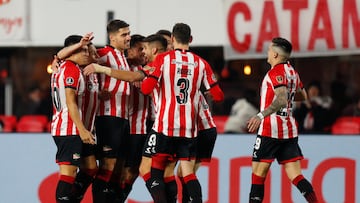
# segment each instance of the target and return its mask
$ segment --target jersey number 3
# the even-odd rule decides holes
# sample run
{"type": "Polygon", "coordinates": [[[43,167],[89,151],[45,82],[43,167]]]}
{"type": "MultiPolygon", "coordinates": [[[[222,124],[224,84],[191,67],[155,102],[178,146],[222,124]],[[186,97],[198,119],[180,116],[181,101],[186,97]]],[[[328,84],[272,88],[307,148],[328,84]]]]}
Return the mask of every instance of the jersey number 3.
{"type": "Polygon", "coordinates": [[[176,96],[176,99],[179,104],[185,104],[188,100],[188,94],[189,84],[189,80],[186,78],[180,78],[177,82],[177,86],[179,87],[180,91],[179,95],[176,96]]]}

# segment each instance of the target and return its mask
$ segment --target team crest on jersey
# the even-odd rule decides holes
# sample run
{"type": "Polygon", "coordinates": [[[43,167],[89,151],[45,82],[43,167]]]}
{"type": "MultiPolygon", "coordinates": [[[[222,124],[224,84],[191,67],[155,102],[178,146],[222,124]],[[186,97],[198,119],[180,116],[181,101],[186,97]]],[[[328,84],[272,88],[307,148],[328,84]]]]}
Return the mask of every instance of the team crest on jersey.
{"type": "Polygon", "coordinates": [[[74,78],[70,77],[67,77],[66,80],[66,85],[73,85],[74,83],[74,78]]]}
{"type": "Polygon", "coordinates": [[[283,76],[276,76],[276,79],[278,83],[282,83],[283,81],[283,76]]]}

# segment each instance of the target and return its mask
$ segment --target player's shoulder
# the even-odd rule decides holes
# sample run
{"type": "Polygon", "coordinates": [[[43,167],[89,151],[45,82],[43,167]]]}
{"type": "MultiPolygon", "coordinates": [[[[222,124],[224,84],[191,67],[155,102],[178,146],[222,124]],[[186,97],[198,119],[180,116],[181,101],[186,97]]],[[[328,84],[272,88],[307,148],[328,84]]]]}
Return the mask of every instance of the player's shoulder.
{"type": "Polygon", "coordinates": [[[286,63],[279,63],[281,64],[277,64],[267,72],[270,74],[284,74],[285,72],[285,67],[286,63]]]}
{"type": "Polygon", "coordinates": [[[64,63],[61,64],[61,68],[65,71],[70,71],[81,72],[81,71],[78,65],[75,63],[69,60],[65,60],[64,63]]]}
{"type": "Polygon", "coordinates": [[[108,45],[105,46],[97,49],[97,53],[101,56],[113,51],[114,49],[112,46],[108,45]]]}

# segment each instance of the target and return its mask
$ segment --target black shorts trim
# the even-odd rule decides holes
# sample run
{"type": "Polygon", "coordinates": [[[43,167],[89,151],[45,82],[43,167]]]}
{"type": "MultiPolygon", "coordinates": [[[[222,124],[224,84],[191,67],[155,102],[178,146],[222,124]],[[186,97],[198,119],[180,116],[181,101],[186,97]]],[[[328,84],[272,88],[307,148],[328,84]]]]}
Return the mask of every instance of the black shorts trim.
{"type": "Polygon", "coordinates": [[[153,154],[153,156],[157,154],[157,153],[162,154],[167,154],[173,157],[174,160],[178,159],[179,160],[191,160],[196,158],[197,148],[197,139],[193,138],[177,137],[170,137],[165,135],[161,133],[152,132],[150,135],[151,136],[155,134],[155,154],[153,154]]]}
{"type": "Polygon", "coordinates": [[[79,135],[71,135],[69,136],[53,136],[53,139],[57,147],[56,158],[56,163],[59,165],[73,165],[79,167],[80,165],[80,161],[83,143],[79,135]]]}
{"type": "Polygon", "coordinates": [[[288,162],[292,162],[303,159],[303,155],[299,145],[298,144],[298,137],[294,138],[286,139],[279,139],[261,136],[257,135],[254,146],[253,151],[252,161],[261,162],[266,162],[270,163],[276,159],[280,165],[288,162]]]}

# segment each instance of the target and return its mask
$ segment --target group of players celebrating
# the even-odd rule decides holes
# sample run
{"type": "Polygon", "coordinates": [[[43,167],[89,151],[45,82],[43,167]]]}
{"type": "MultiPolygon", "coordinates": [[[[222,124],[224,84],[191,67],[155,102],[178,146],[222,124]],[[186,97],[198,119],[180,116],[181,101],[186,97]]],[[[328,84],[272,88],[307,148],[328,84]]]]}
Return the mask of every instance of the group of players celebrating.
{"type": "Polygon", "coordinates": [[[202,202],[201,187],[195,173],[201,162],[210,161],[217,134],[206,98],[218,103],[224,99],[224,95],[208,62],[189,50],[189,45],[192,40],[191,29],[189,25],[182,23],[176,23],[171,32],[163,30],[146,37],[139,35],[130,35],[130,26],[124,20],[112,20],[106,25],[110,44],[98,49],[92,44],[93,34],[89,33],[83,36],[71,35],[65,39],[64,48],[55,55],[51,83],[54,111],[51,132],[57,147],[56,160],[59,166],[59,179],[56,190],[56,202],[81,202],[86,191],[92,183],[92,202],[125,202],[139,173],[155,203],[176,202],[178,191],[174,172],[176,164],[180,165],[176,174],[182,182],[182,202],[202,202]]]}

